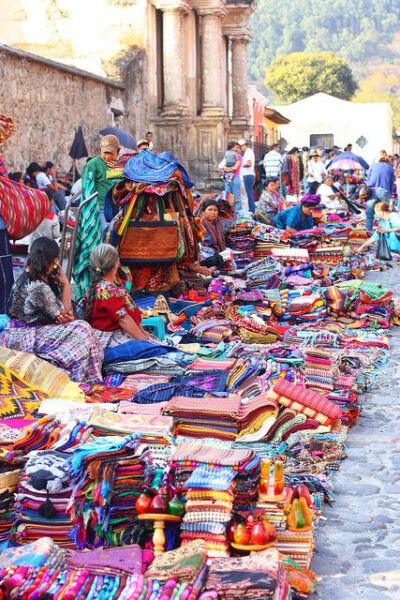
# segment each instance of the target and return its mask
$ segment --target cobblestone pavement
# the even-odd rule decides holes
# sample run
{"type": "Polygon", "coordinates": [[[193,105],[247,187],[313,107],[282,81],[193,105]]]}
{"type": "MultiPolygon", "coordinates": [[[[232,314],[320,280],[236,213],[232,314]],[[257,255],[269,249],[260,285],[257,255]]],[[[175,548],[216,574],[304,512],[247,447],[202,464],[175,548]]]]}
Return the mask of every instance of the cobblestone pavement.
{"type": "MultiPolygon", "coordinates": [[[[326,506],[317,531],[315,551],[311,566],[320,581],[312,600],[400,600],[400,520],[399,516],[400,478],[400,327],[392,329],[391,344],[391,356],[385,370],[386,375],[377,379],[370,393],[363,396],[363,409],[359,419],[347,437],[348,458],[342,462],[341,469],[335,476],[335,501],[331,507],[326,506]]],[[[400,268],[396,266],[388,271],[370,273],[367,279],[383,284],[400,296],[400,268]]]]}

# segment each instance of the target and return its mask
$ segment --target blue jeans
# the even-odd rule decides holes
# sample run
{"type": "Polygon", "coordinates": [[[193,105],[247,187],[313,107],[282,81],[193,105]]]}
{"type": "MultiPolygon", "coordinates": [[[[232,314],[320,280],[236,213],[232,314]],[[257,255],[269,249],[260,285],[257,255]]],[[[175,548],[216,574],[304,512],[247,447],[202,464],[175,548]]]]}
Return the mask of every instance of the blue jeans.
{"type": "Polygon", "coordinates": [[[234,197],[235,208],[235,212],[241,211],[241,198],[240,189],[241,185],[240,178],[235,176],[230,180],[225,180],[225,193],[232,193],[234,197]]]}
{"type": "Polygon", "coordinates": [[[53,199],[57,207],[56,212],[58,212],[65,209],[66,203],[65,197],[65,193],[62,189],[57,191],[53,192],[53,199]]]}
{"type": "Polygon", "coordinates": [[[379,188],[373,188],[371,195],[370,200],[367,201],[366,208],[366,228],[368,232],[372,232],[373,228],[373,224],[375,211],[375,205],[379,202],[383,201],[390,202],[390,192],[387,190],[377,187],[379,188]]]}
{"type": "Polygon", "coordinates": [[[254,186],[255,180],[255,176],[253,175],[244,175],[243,178],[245,189],[248,200],[249,211],[253,213],[255,212],[254,186]]]}

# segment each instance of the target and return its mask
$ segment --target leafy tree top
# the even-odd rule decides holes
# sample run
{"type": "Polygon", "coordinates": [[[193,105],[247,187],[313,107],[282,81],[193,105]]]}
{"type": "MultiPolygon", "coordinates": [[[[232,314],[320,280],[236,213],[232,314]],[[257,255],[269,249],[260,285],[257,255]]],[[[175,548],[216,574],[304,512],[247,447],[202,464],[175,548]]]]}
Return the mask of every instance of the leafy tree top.
{"type": "Polygon", "coordinates": [[[263,78],[266,68],[277,55],[307,51],[317,52],[329,50],[355,64],[360,68],[366,65],[387,62],[393,63],[400,59],[400,49],[398,44],[392,44],[399,29],[400,15],[400,0],[320,0],[316,3],[309,0],[258,0],[256,10],[251,21],[253,39],[249,51],[250,75],[256,79],[263,78]]]}
{"type": "Polygon", "coordinates": [[[280,103],[291,103],[319,92],[324,92],[349,101],[357,89],[357,85],[353,77],[352,72],[345,59],[341,58],[330,52],[296,52],[288,55],[278,56],[267,69],[264,80],[266,87],[272,91],[280,103]]]}

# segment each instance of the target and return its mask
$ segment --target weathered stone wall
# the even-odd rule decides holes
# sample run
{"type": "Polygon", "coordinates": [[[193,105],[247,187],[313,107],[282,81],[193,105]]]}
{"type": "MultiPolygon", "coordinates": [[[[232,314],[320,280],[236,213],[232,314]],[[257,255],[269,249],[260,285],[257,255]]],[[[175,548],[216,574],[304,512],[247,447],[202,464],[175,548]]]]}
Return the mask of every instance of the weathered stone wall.
{"type": "Polygon", "coordinates": [[[130,58],[130,76],[125,85],[100,78],[74,68],[66,66],[19,51],[0,46],[0,111],[13,116],[15,120],[15,133],[1,148],[7,167],[11,170],[23,170],[33,160],[42,163],[47,160],[52,160],[60,170],[68,170],[72,164],[68,153],[78,126],[82,126],[88,151],[92,155],[98,152],[99,130],[114,123],[113,108],[124,113],[120,120],[121,126],[135,133],[136,127],[145,128],[145,111],[142,104],[141,82],[145,59],[143,51],[136,52],[130,58]]]}

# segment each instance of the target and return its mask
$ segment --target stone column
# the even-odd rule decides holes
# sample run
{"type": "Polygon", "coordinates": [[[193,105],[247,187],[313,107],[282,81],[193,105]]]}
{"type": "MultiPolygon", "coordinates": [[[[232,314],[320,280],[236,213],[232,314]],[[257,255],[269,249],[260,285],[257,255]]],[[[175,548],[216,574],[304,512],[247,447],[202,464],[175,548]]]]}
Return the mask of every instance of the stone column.
{"type": "Polygon", "coordinates": [[[164,103],[163,114],[167,116],[179,116],[184,112],[185,106],[185,80],[183,54],[184,50],[183,37],[183,19],[188,10],[188,6],[184,3],[180,3],[173,5],[161,6],[163,13],[163,42],[164,86],[164,103]]]}
{"type": "Polygon", "coordinates": [[[239,37],[232,37],[232,91],[233,101],[232,124],[237,125],[247,124],[249,117],[249,111],[247,93],[248,95],[247,70],[247,46],[249,39],[246,35],[239,37]]]}
{"type": "Polygon", "coordinates": [[[204,118],[213,117],[220,117],[224,115],[223,100],[224,86],[221,80],[222,56],[222,16],[226,13],[220,8],[205,8],[198,11],[202,18],[202,34],[201,45],[202,67],[202,115],[204,118]]]}

